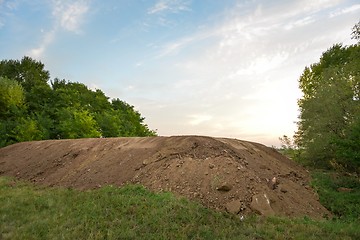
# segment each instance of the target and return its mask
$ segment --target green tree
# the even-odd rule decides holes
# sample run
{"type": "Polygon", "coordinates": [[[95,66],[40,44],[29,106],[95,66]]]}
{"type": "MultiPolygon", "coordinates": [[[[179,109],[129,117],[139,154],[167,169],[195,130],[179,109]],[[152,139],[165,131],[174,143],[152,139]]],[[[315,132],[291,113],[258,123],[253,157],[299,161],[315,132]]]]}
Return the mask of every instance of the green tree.
{"type": "Polygon", "coordinates": [[[44,68],[44,64],[29,57],[25,56],[20,60],[2,60],[0,63],[0,76],[8,78],[17,81],[21,85],[24,90],[25,101],[27,105],[27,114],[31,115],[35,112],[46,111],[51,100],[51,93],[52,91],[50,85],[48,84],[50,76],[49,72],[44,68]]]}
{"type": "Polygon", "coordinates": [[[134,109],[134,106],[132,106],[125,102],[120,100],[121,99],[113,99],[112,102],[112,106],[115,111],[116,111],[117,115],[121,120],[121,128],[120,132],[121,136],[155,136],[156,132],[149,129],[147,125],[145,124],[144,123],[145,118],[141,117],[140,113],[134,109]]]}
{"type": "Polygon", "coordinates": [[[101,131],[101,135],[104,137],[112,137],[125,136],[122,134],[123,122],[121,116],[122,115],[119,115],[117,111],[116,111],[112,109],[110,110],[105,111],[102,113],[97,113],[95,114],[95,118],[98,124],[101,131]]]}
{"type": "Polygon", "coordinates": [[[30,92],[33,87],[36,86],[47,85],[50,78],[50,75],[48,71],[44,69],[44,64],[31,58],[25,55],[21,60],[2,60],[0,63],[0,76],[5,76],[18,82],[22,85],[26,92],[30,92]]]}
{"type": "Polygon", "coordinates": [[[38,140],[42,140],[43,136],[41,131],[37,123],[34,119],[23,117],[22,117],[18,119],[17,118],[16,125],[12,130],[10,136],[13,139],[17,142],[29,141],[38,140]]]}
{"type": "Polygon", "coordinates": [[[149,129],[140,113],[134,110],[134,107],[118,99],[111,101],[100,89],[90,90],[85,84],[63,80],[56,78],[49,84],[50,74],[45,68],[44,64],[25,56],[22,60],[0,60],[0,147],[17,142],[45,139],[94,137],[147,136],[152,136],[156,133],[149,129]]]}
{"type": "Polygon", "coordinates": [[[102,91],[98,89],[94,91],[90,89],[84,84],[76,82],[72,82],[64,80],[55,79],[51,84],[54,91],[56,107],[68,107],[83,108],[93,113],[99,113],[111,109],[111,105],[108,98],[102,91]]]}
{"type": "MultiPolygon", "coordinates": [[[[302,75],[299,80],[299,86],[303,93],[303,97],[298,102],[300,113],[298,124],[298,130],[295,136],[296,143],[302,151],[303,157],[310,159],[315,166],[327,167],[335,162],[346,167],[350,170],[354,170],[355,163],[347,164],[350,159],[343,156],[354,156],[356,149],[343,147],[350,141],[359,143],[360,139],[357,139],[357,135],[352,133],[358,129],[357,116],[360,116],[359,105],[360,73],[360,45],[355,45],[344,47],[340,44],[336,44],[328,50],[322,54],[319,62],[306,67],[302,75]],[[344,155],[345,150],[349,152],[344,155]]],[[[360,162],[356,163],[360,166],[360,162]]]]}
{"type": "Polygon", "coordinates": [[[59,111],[59,115],[60,120],[58,128],[59,132],[58,134],[58,138],[65,139],[88,138],[96,138],[101,136],[97,123],[94,119],[92,115],[86,110],[79,110],[72,108],[65,108],[59,111]]]}
{"type": "Polygon", "coordinates": [[[24,93],[23,89],[20,84],[13,80],[9,79],[6,77],[1,77],[0,75],[0,119],[4,119],[6,115],[9,115],[15,108],[19,108],[23,107],[25,99],[24,98],[24,93]]]}

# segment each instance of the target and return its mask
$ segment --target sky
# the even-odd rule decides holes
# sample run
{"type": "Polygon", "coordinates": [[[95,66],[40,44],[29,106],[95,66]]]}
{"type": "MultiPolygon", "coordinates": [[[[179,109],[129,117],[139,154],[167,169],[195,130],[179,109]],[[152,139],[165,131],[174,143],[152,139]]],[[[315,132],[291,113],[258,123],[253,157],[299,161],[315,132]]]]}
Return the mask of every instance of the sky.
{"type": "Polygon", "coordinates": [[[297,101],[301,96],[297,81],[305,67],[318,61],[322,53],[336,43],[347,45],[356,43],[351,38],[351,29],[360,19],[360,0],[149,0],[0,0],[0,59],[21,59],[24,55],[43,62],[52,79],[57,78],[83,83],[92,89],[100,89],[111,98],[118,98],[127,102],[140,112],[148,126],[162,136],[181,135],[201,135],[242,139],[276,146],[280,144],[278,138],[283,135],[292,136],[296,130],[298,111],[297,101]]]}

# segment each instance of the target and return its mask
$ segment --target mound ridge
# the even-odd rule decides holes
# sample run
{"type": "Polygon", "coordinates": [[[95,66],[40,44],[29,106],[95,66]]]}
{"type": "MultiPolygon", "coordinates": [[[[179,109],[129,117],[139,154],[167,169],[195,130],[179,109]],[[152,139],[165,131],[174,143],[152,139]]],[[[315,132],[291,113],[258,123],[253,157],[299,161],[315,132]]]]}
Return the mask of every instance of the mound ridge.
{"type": "Polygon", "coordinates": [[[225,210],[234,214],[245,215],[254,212],[264,215],[303,216],[309,216],[313,218],[319,218],[330,213],[318,202],[318,198],[309,185],[310,178],[307,171],[273,149],[257,143],[225,138],[216,138],[200,136],[175,136],[171,137],[148,137],[52,140],[18,143],[0,149],[0,175],[14,176],[18,178],[47,186],[55,186],[70,187],[82,190],[97,188],[106,185],[122,185],[130,183],[141,184],[155,191],[169,191],[199,202],[208,207],[219,210],[225,210]]]}

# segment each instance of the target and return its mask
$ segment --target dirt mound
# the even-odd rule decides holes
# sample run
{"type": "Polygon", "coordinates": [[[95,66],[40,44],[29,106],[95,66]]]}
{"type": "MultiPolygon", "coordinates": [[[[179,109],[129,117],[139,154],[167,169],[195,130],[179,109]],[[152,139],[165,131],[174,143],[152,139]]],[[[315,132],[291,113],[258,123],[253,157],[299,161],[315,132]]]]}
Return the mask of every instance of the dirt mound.
{"type": "Polygon", "coordinates": [[[0,175],[8,175],[48,186],[56,186],[73,187],[82,190],[96,188],[105,185],[122,185],[128,183],[138,183],[156,191],[170,191],[197,201],[208,207],[241,215],[245,215],[251,212],[255,212],[265,215],[307,216],[318,218],[330,213],[319,203],[316,195],[309,186],[309,174],[302,168],[280,154],[275,150],[260,144],[232,139],[191,136],[176,136],[174,137],[125,138],[86,139],[68,140],[53,140],[19,143],[0,149],[0,175]]]}

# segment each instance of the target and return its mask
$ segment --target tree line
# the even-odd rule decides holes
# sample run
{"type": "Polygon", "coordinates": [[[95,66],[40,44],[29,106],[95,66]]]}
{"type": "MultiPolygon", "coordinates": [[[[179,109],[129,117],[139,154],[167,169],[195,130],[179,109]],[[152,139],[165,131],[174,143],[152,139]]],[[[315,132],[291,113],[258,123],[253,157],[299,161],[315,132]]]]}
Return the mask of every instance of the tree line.
{"type": "Polygon", "coordinates": [[[316,167],[320,167],[340,169],[353,172],[360,172],[360,22],[353,27],[352,38],[357,40],[357,43],[349,46],[344,46],[341,44],[336,44],[323,53],[319,61],[305,68],[299,79],[299,86],[303,95],[298,101],[300,112],[297,131],[294,136],[294,144],[285,136],[281,139],[288,150],[292,150],[293,157],[299,160],[316,167]]]}
{"type": "Polygon", "coordinates": [[[127,103],[119,99],[110,99],[99,89],[94,91],[90,89],[83,83],[61,80],[57,78],[50,80],[50,73],[45,68],[44,64],[26,56],[19,60],[1,60],[0,65],[0,147],[19,142],[26,141],[52,139],[63,139],[109,137],[150,136],[155,136],[156,132],[149,129],[140,113],[127,103]]]}

